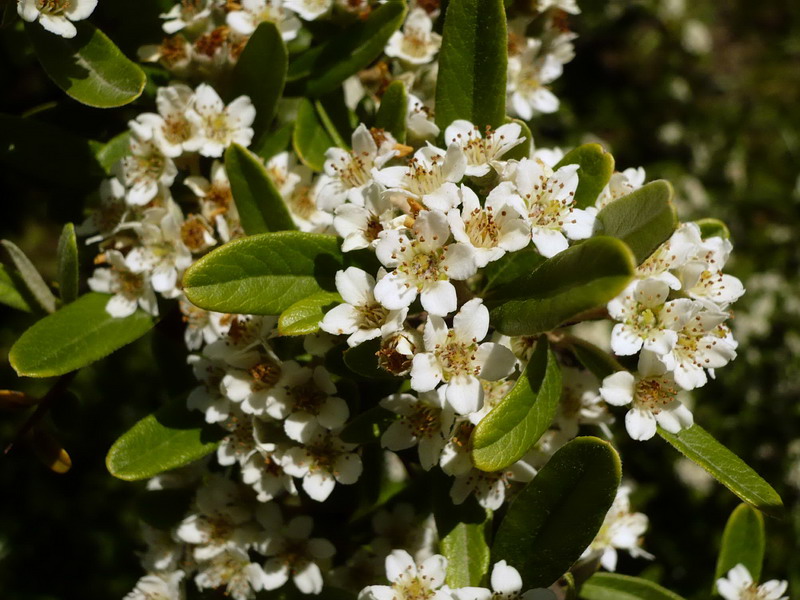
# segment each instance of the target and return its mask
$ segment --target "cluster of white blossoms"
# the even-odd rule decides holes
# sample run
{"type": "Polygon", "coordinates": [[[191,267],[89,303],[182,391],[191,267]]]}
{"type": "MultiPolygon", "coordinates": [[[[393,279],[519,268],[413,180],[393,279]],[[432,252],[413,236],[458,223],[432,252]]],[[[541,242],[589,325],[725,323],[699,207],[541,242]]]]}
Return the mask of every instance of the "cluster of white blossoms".
{"type": "Polygon", "coordinates": [[[490,578],[491,588],[473,587],[451,588],[444,583],[448,561],[443,555],[433,555],[419,564],[404,550],[393,550],[385,560],[386,578],[391,585],[370,585],[361,590],[357,600],[488,600],[492,599],[555,600],[555,594],[550,590],[539,588],[522,592],[523,583],[518,571],[504,561],[497,562],[492,569],[490,578]]]}
{"type": "MultiPolygon", "coordinates": [[[[718,235],[703,238],[699,225],[685,222],[637,270],[637,277],[620,295],[608,304],[608,313],[616,323],[612,331],[610,346],[616,355],[625,357],[638,355],[638,374],[620,371],[604,379],[599,392],[608,404],[630,407],[625,420],[628,433],[636,440],[648,440],[656,434],[657,425],[674,434],[693,424],[693,415],[677,397],[679,393],[704,386],[717,368],[723,367],[736,357],[737,344],[727,323],[731,315],[731,305],[744,294],[744,287],[739,279],[722,271],[733,249],[730,240],[718,235]]],[[[638,187],[643,182],[643,173],[630,172],[625,179],[630,187],[638,187]]],[[[598,202],[613,202],[614,198],[601,196],[598,202]]]]}

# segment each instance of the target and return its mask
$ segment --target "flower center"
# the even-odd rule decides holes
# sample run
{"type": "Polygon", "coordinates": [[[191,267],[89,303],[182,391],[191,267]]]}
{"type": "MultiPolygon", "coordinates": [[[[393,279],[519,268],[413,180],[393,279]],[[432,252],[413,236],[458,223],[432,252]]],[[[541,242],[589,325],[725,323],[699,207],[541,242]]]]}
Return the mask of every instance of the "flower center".
{"type": "Polygon", "coordinates": [[[71,0],[37,0],[37,7],[43,14],[58,16],[62,15],[70,8],[71,0]]]}
{"type": "Polygon", "coordinates": [[[476,352],[478,345],[474,339],[470,344],[456,339],[454,331],[449,330],[447,342],[440,348],[436,350],[437,357],[442,366],[443,374],[446,381],[455,376],[462,375],[470,375],[477,376],[480,371],[480,366],[476,364],[476,352]]]}
{"type": "Polygon", "coordinates": [[[251,386],[251,390],[255,391],[272,388],[277,382],[281,375],[281,368],[273,362],[268,359],[250,368],[248,372],[253,379],[251,386]]]}
{"type": "Polygon", "coordinates": [[[406,181],[409,191],[418,196],[422,196],[438,189],[445,181],[442,172],[442,168],[443,156],[435,155],[430,158],[430,167],[426,166],[423,162],[415,158],[410,159],[409,164],[409,169],[406,175],[406,181]]]}
{"type": "Polygon", "coordinates": [[[672,385],[670,381],[662,377],[644,378],[637,383],[634,396],[636,405],[657,414],[675,399],[678,390],[672,385]]]}
{"type": "Polygon", "coordinates": [[[294,402],[293,410],[297,412],[306,412],[313,415],[318,415],[328,396],[325,392],[320,389],[312,379],[306,382],[297,386],[291,387],[289,392],[294,402]]]}
{"type": "Polygon", "coordinates": [[[492,213],[492,208],[490,207],[484,210],[477,208],[472,211],[465,224],[466,233],[474,247],[489,248],[496,248],[499,237],[499,229],[492,213]]]}
{"type": "Polygon", "coordinates": [[[340,157],[341,164],[332,163],[332,167],[339,179],[349,188],[358,188],[367,184],[371,178],[370,172],[373,165],[373,161],[369,153],[365,152],[360,155],[351,151],[349,159],[344,156],[340,157]]]}

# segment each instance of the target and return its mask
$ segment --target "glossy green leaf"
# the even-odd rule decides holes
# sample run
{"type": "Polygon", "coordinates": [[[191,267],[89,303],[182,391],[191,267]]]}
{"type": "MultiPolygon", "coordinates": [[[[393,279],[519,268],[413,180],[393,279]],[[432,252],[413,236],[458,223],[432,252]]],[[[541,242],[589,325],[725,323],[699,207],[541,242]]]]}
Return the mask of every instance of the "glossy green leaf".
{"type": "Polygon", "coordinates": [[[37,269],[20,248],[8,240],[2,240],[0,242],[16,268],[20,278],[27,288],[31,295],[45,312],[52,313],[56,310],[58,304],[57,300],[37,269]]]}
{"type": "Polygon", "coordinates": [[[718,219],[710,218],[705,218],[695,221],[695,222],[700,228],[702,238],[707,239],[713,237],[721,237],[725,239],[730,239],[730,232],[726,224],[718,219]]]}
{"type": "Polygon", "coordinates": [[[630,247],[639,263],[643,262],[647,257],[672,235],[678,224],[675,207],[672,203],[673,189],[669,181],[659,180],[645,185],[630,194],[610,203],[597,214],[596,233],[621,239],[630,247]]]}
{"type": "Polygon", "coordinates": [[[31,312],[31,307],[28,301],[20,290],[21,286],[7,269],[4,265],[0,264],[0,303],[22,311],[31,312]]]}
{"type": "Polygon", "coordinates": [[[539,254],[532,245],[519,251],[506,254],[498,260],[490,262],[483,270],[486,280],[481,295],[489,298],[499,288],[529,274],[539,267],[546,259],[539,254]]]}
{"type": "Polygon", "coordinates": [[[507,122],[517,123],[521,129],[521,136],[525,140],[521,143],[513,148],[503,156],[503,160],[509,160],[513,159],[520,160],[531,156],[533,148],[533,138],[532,133],[527,123],[519,119],[513,118],[514,119],[506,118],[507,122]]]}
{"type": "Polygon", "coordinates": [[[505,120],[508,43],[505,8],[502,0],[451,0],[446,10],[436,89],[436,123],[443,130],[456,119],[466,119],[481,129],[487,126],[498,128],[505,120]]]}
{"type": "Polygon", "coordinates": [[[400,143],[405,143],[407,130],[406,118],[406,114],[408,110],[408,96],[405,85],[401,80],[394,80],[386,89],[381,99],[381,103],[376,115],[375,126],[388,132],[400,143]]]}
{"type": "Polygon", "coordinates": [[[335,143],[323,125],[312,102],[304,98],[299,103],[292,139],[293,147],[301,161],[309,167],[317,171],[322,171],[326,159],[325,154],[328,148],[333,147],[335,143]]]}
{"type": "Polygon", "coordinates": [[[111,175],[112,171],[119,160],[130,154],[130,142],[131,134],[129,130],[116,136],[102,146],[96,154],[96,158],[107,174],[111,175]]]}
{"type": "Polygon", "coordinates": [[[723,533],[721,546],[716,565],[715,580],[725,576],[730,570],[738,564],[743,564],[756,582],[760,580],[766,545],[764,523],[762,514],[747,504],[740,504],[732,513],[727,523],[723,533]]]}
{"type": "Polygon", "coordinates": [[[281,313],[278,322],[278,334],[286,336],[296,336],[313,334],[319,331],[319,324],[328,310],[342,302],[341,296],[334,292],[319,292],[297,302],[281,313]]]}
{"type": "Polygon", "coordinates": [[[582,145],[568,152],[554,168],[558,169],[562,166],[575,164],[579,165],[578,173],[579,183],[574,197],[575,205],[579,208],[584,208],[595,205],[596,200],[609,181],[614,171],[615,162],[613,156],[600,145],[595,143],[582,145]]]}
{"type": "Polygon", "coordinates": [[[597,573],[587,580],[580,589],[580,598],[587,600],[683,600],[682,597],[651,581],[635,577],[611,573],[597,573]]]}
{"type": "Polygon", "coordinates": [[[374,406],[358,415],[345,425],[340,434],[340,438],[346,443],[361,444],[365,444],[378,441],[382,435],[397,418],[397,414],[380,406],[374,406]]]}
{"type": "Polygon", "coordinates": [[[534,271],[497,289],[491,296],[491,301],[494,306],[491,311],[492,322],[500,333],[508,335],[529,335],[551,330],[583,312],[603,306],[621,292],[632,279],[635,267],[633,255],[626,245],[618,240],[603,236],[592,238],[570,248],[545,261],[534,271]]]}
{"type": "Polygon", "coordinates": [[[287,149],[292,141],[292,136],[294,127],[294,123],[288,123],[283,125],[274,131],[264,135],[251,146],[251,151],[266,161],[287,149]]]}
{"type": "Polygon", "coordinates": [[[284,201],[266,169],[259,159],[247,149],[237,144],[233,144],[225,151],[224,160],[234,201],[236,205],[244,231],[248,235],[297,229],[284,201]]]}
{"type": "Polygon", "coordinates": [[[78,297],[79,277],[79,259],[77,242],[74,225],[68,222],[63,229],[59,241],[57,254],[58,260],[58,271],[59,291],[62,302],[66,304],[74,301],[78,297]]]}
{"type": "Polygon", "coordinates": [[[738,497],[768,515],[779,516],[783,511],[783,503],[776,491],[742,460],[697,424],[674,435],[658,427],[658,434],[685,456],[703,468],[738,497]]]}
{"type": "Polygon", "coordinates": [[[486,527],[484,523],[465,523],[461,522],[454,527],[440,540],[440,552],[448,559],[446,582],[450,587],[455,588],[480,585],[490,566],[490,551],[486,541],[485,531],[486,527]]]}
{"type": "Polygon", "coordinates": [[[600,380],[618,371],[625,370],[624,368],[612,355],[587,341],[570,335],[565,341],[575,356],[581,364],[600,380]]]}
{"type": "Polygon", "coordinates": [[[192,303],[208,310],[229,313],[278,315],[300,300],[316,293],[335,290],[334,276],[342,265],[342,256],[335,236],[297,232],[277,232],[256,235],[233,241],[207,254],[186,271],[183,282],[185,294],[192,303]]]}
{"type": "Polygon", "coordinates": [[[489,472],[503,469],[521,459],[551,425],[559,404],[562,388],[561,375],[555,355],[549,351],[546,339],[542,338],[538,343],[535,351],[525,370],[516,382],[511,390],[477,425],[472,434],[472,461],[477,468],[489,472]]]}
{"type": "Polygon", "coordinates": [[[217,447],[219,442],[226,434],[225,430],[217,426],[206,424],[200,413],[188,411],[183,400],[167,404],[138,422],[112,445],[106,458],[107,469],[115,477],[129,481],[147,479],[165,471],[186,465],[214,451],[217,447]]]}
{"type": "Polygon", "coordinates": [[[26,29],[40,63],[50,78],[71,97],[84,104],[99,108],[111,108],[128,104],[140,96],[145,87],[146,77],[141,68],[127,58],[107,36],[88,21],[75,22],[78,34],[73,38],[64,38],[45,31],[38,23],[26,24],[26,29]]]}
{"type": "Polygon", "coordinates": [[[288,65],[287,51],[280,32],[274,23],[266,21],[260,23],[248,40],[234,68],[234,95],[245,95],[250,97],[256,110],[256,118],[253,124],[256,139],[260,138],[266,131],[274,118],[278,103],[283,93],[288,65]]]}
{"type": "Polygon", "coordinates": [[[111,296],[98,293],[89,293],[37,322],[21,335],[10,351],[8,360],[19,376],[36,377],[47,377],[61,375],[86,366],[106,356],[141,337],[154,326],[154,318],[140,310],[127,318],[114,318],[106,312],[105,307],[111,296]]]}
{"type": "Polygon", "coordinates": [[[106,175],[89,140],[80,137],[58,127],[30,118],[22,118],[0,114],[0,162],[8,172],[27,175],[35,177],[35,181],[45,181],[59,186],[84,191],[96,188],[98,181],[106,175]],[[42,169],[42,160],[53,152],[51,140],[58,140],[59,159],[49,161],[46,169],[42,169]]]}
{"type": "Polygon", "coordinates": [[[292,81],[307,77],[304,88],[306,96],[317,97],[335,90],[347,78],[368,66],[381,55],[389,38],[404,22],[407,9],[405,1],[391,0],[374,9],[367,19],[359,21],[335,34],[322,44],[307,51],[293,60],[289,67],[288,79],[292,81]]]}
{"type": "Polygon", "coordinates": [[[314,100],[314,106],[317,114],[322,125],[336,146],[347,149],[349,149],[349,143],[344,138],[337,128],[336,124],[323,103],[319,100],[314,100]]]}
{"type": "Polygon", "coordinates": [[[505,560],[519,571],[523,578],[525,588],[548,587],[570,568],[592,541],[599,530],[616,494],[621,475],[621,467],[618,454],[610,444],[594,437],[578,437],[559,449],[530,483],[526,485],[512,502],[497,532],[492,549],[492,562],[505,560]]]}

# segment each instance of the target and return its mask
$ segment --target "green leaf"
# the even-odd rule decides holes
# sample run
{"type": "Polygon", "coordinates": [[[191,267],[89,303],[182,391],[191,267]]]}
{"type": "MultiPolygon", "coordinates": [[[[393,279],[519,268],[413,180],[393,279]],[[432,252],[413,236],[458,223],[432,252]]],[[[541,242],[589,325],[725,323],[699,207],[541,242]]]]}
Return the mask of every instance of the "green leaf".
{"type": "Polygon", "coordinates": [[[609,237],[594,237],[570,248],[545,261],[541,266],[532,272],[499,288],[492,294],[491,301],[495,306],[491,311],[492,321],[498,331],[507,335],[528,335],[548,331],[586,311],[602,307],[622,291],[632,279],[635,268],[633,255],[626,245],[620,241],[609,237]]]}
{"type": "Polygon", "coordinates": [[[559,404],[562,389],[561,375],[555,355],[549,351],[546,338],[541,338],[529,363],[511,390],[478,424],[472,433],[472,461],[477,468],[489,472],[503,469],[521,459],[551,425],[559,404]]]}
{"type": "Polygon", "coordinates": [[[303,95],[317,97],[337,89],[343,81],[365,68],[381,55],[386,44],[391,36],[404,22],[407,9],[404,1],[391,0],[373,10],[366,20],[359,21],[335,34],[324,43],[307,51],[295,59],[289,66],[288,78],[291,82],[308,76],[303,95]]]}
{"type": "Polygon", "coordinates": [[[625,369],[614,357],[607,352],[585,340],[572,336],[568,336],[566,341],[575,356],[581,364],[600,380],[614,373],[625,369]]]}
{"type": "Polygon", "coordinates": [[[734,567],[738,564],[743,564],[749,571],[754,581],[758,582],[761,575],[766,543],[763,517],[761,513],[747,504],[740,504],[732,513],[723,532],[721,547],[716,566],[715,581],[724,576],[734,567]]]}
{"type": "Polygon", "coordinates": [[[490,262],[483,270],[486,280],[481,295],[489,298],[499,288],[530,273],[540,266],[546,259],[539,254],[532,245],[519,251],[506,254],[498,260],[490,262]]]}
{"type": "Polygon", "coordinates": [[[340,434],[340,438],[346,443],[361,444],[365,444],[377,441],[388,428],[397,418],[397,414],[380,406],[374,406],[358,415],[345,425],[340,434]]]}
{"type": "Polygon", "coordinates": [[[264,166],[257,157],[245,148],[237,144],[232,144],[224,153],[225,168],[229,178],[233,197],[240,216],[243,229],[247,235],[287,230],[295,230],[296,226],[282,197],[264,166]]]}
{"type": "Polygon", "coordinates": [[[283,125],[276,130],[263,136],[251,146],[251,151],[266,161],[287,149],[292,140],[292,136],[294,127],[294,123],[288,123],[283,125]]]}
{"type": "Polygon", "coordinates": [[[288,65],[288,54],[280,32],[273,22],[261,22],[248,40],[234,68],[234,95],[245,95],[250,97],[256,109],[256,118],[253,124],[256,139],[260,138],[266,131],[274,118],[278,103],[283,93],[288,65]]]}
{"type": "Polygon", "coordinates": [[[743,501],[771,516],[780,516],[783,511],[783,503],[776,491],[742,460],[697,424],[674,435],[658,427],[658,434],[685,456],[703,468],[743,501]]]}
{"type": "Polygon", "coordinates": [[[298,104],[297,118],[295,122],[292,139],[293,147],[298,156],[304,164],[317,171],[322,171],[326,159],[325,152],[336,144],[333,140],[322,123],[311,101],[303,97],[298,104]]]}
{"type": "Polygon", "coordinates": [[[81,103],[98,108],[111,108],[128,104],[140,96],[145,87],[146,77],[141,68],[127,58],[105,34],[87,21],[75,22],[78,34],[73,38],[64,38],[45,31],[38,23],[26,24],[26,29],[40,63],[49,77],[70,96],[81,103]]]}
{"type": "Polygon", "coordinates": [[[226,433],[222,428],[205,423],[200,413],[188,411],[183,401],[168,404],[138,422],[112,445],[106,458],[107,469],[115,477],[129,481],[147,479],[165,471],[186,465],[214,451],[226,433]]]}
{"type": "Polygon", "coordinates": [[[96,188],[98,181],[106,175],[89,140],[70,133],[58,127],[30,118],[21,118],[0,114],[0,160],[8,173],[33,176],[37,182],[44,181],[55,184],[61,188],[65,187],[85,191],[96,188]],[[59,160],[49,160],[46,168],[42,168],[42,161],[52,153],[52,140],[58,140],[59,160]]]}
{"type": "Polygon", "coordinates": [[[56,298],[36,268],[20,248],[8,240],[2,240],[0,242],[7,252],[29,292],[43,310],[48,313],[52,313],[56,310],[58,303],[56,298]]]}
{"type": "Polygon", "coordinates": [[[330,292],[321,292],[298,301],[283,312],[280,316],[278,322],[278,334],[286,336],[296,336],[312,334],[319,331],[319,325],[325,314],[330,308],[343,302],[341,297],[338,293],[330,292]]]}
{"type": "Polygon", "coordinates": [[[451,0],[446,10],[436,89],[436,123],[443,130],[457,119],[466,119],[482,130],[485,126],[498,127],[505,121],[507,63],[508,59],[507,47],[508,41],[504,0],[451,0]]]}
{"type": "Polygon", "coordinates": [[[300,300],[319,292],[335,290],[334,273],[342,267],[342,258],[337,239],[330,235],[295,232],[277,232],[256,235],[233,241],[207,254],[186,271],[183,282],[185,294],[190,301],[201,308],[226,313],[278,315],[300,300]]]}
{"type": "Polygon", "coordinates": [[[106,312],[105,307],[111,296],[98,293],[89,293],[37,322],[21,335],[10,351],[8,360],[19,376],[46,377],[62,375],[95,362],[141,337],[154,326],[154,318],[140,310],[127,318],[114,318],[106,312]]]}
{"type": "Polygon", "coordinates": [[[112,175],[112,171],[119,160],[130,154],[130,145],[131,131],[126,131],[114,137],[100,148],[96,153],[96,157],[100,164],[108,175],[112,175]]]}
{"type": "Polygon", "coordinates": [[[532,141],[533,137],[530,129],[526,122],[515,118],[507,118],[506,121],[510,123],[515,123],[519,125],[521,129],[521,136],[525,141],[513,148],[503,156],[503,160],[512,160],[510,159],[520,160],[524,158],[529,158],[532,153],[533,145],[532,141]]]}
{"type": "Polygon", "coordinates": [[[446,582],[450,587],[455,588],[480,585],[490,566],[490,551],[485,538],[486,525],[482,523],[465,523],[461,522],[454,527],[440,540],[440,552],[448,559],[446,582]]]}
{"type": "Polygon", "coordinates": [[[585,208],[594,205],[598,197],[609,181],[614,171],[615,162],[613,156],[597,143],[582,145],[568,152],[554,168],[558,169],[562,166],[575,164],[579,165],[578,174],[579,182],[574,199],[576,208],[585,208]]]}
{"type": "Polygon", "coordinates": [[[597,573],[587,580],[580,589],[580,598],[587,600],[683,600],[682,597],[651,581],[635,577],[610,573],[597,573]]]}
{"type": "Polygon", "coordinates": [[[570,568],[592,541],[599,530],[616,494],[621,475],[621,467],[618,454],[610,444],[594,437],[578,437],[558,450],[532,481],[513,500],[497,532],[492,551],[492,562],[505,560],[519,571],[525,583],[525,588],[548,587],[570,568]]]}
{"type": "Polygon", "coordinates": [[[713,237],[721,237],[725,239],[730,239],[730,232],[725,223],[717,219],[711,218],[705,218],[695,221],[695,222],[700,228],[702,238],[707,239],[713,237]]]}
{"type": "Polygon", "coordinates": [[[342,136],[333,120],[329,114],[326,108],[320,100],[314,100],[314,106],[316,111],[322,125],[333,141],[335,145],[341,148],[349,149],[349,144],[342,136]]]}
{"type": "Polygon", "coordinates": [[[672,235],[678,224],[675,208],[672,203],[673,189],[669,181],[659,180],[650,183],[619,199],[610,203],[597,214],[596,233],[621,239],[630,247],[639,263],[643,262],[647,257],[672,235]]]}
{"type": "Polygon", "coordinates": [[[375,126],[388,132],[400,143],[405,143],[406,139],[406,115],[408,108],[408,96],[405,85],[401,80],[394,80],[386,89],[381,99],[381,103],[376,115],[375,126]]]}
{"type": "Polygon", "coordinates": [[[67,223],[63,229],[59,241],[57,255],[58,259],[59,291],[62,302],[66,304],[73,302],[78,297],[79,277],[79,259],[76,235],[73,223],[67,223]]]}
{"type": "Polygon", "coordinates": [[[21,311],[30,312],[31,308],[26,299],[19,290],[16,282],[4,265],[0,264],[0,303],[1,303],[21,311]]]}

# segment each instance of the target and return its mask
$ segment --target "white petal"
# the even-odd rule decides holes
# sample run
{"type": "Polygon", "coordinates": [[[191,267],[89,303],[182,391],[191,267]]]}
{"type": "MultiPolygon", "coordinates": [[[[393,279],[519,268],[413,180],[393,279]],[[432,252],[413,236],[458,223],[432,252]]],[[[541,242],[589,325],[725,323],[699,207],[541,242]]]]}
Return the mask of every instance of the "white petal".
{"type": "Polygon", "coordinates": [[[338,271],[335,278],[337,290],[346,303],[356,306],[365,305],[372,301],[373,297],[373,289],[376,283],[374,277],[362,270],[355,267],[350,267],[343,271],[338,271]]]}
{"type": "MultiPolygon", "coordinates": [[[[432,315],[445,316],[454,311],[457,307],[457,296],[455,288],[449,281],[441,281],[441,280],[425,286],[420,294],[422,307],[432,315]]],[[[391,306],[383,305],[389,308],[395,308],[391,306]]],[[[403,308],[399,306],[397,308],[403,308]]]]}
{"type": "Polygon", "coordinates": [[[263,586],[265,590],[274,590],[280,588],[288,581],[289,575],[289,567],[283,563],[283,561],[277,558],[273,558],[266,561],[263,568],[264,571],[263,586]]]}
{"type": "Polygon", "coordinates": [[[632,403],[635,386],[635,378],[629,371],[620,371],[606,377],[603,381],[599,391],[604,401],[615,406],[622,406],[632,403]]]}
{"type": "Polygon", "coordinates": [[[397,580],[405,573],[415,575],[417,571],[415,563],[409,553],[403,550],[394,550],[386,557],[385,566],[387,579],[392,582],[397,580]]]}
{"type": "Polygon", "coordinates": [[[547,258],[554,256],[568,248],[568,242],[566,238],[561,232],[537,227],[533,229],[531,237],[534,244],[541,255],[547,258]]]}
{"type": "Polygon", "coordinates": [[[430,315],[426,322],[423,333],[423,338],[425,349],[432,352],[438,347],[446,343],[448,332],[448,328],[445,322],[441,317],[434,315],[430,315]]]}
{"type": "Polygon", "coordinates": [[[326,500],[334,489],[336,481],[333,476],[329,473],[321,471],[318,471],[308,474],[303,478],[302,487],[311,498],[317,501],[322,502],[326,500]]]}
{"type": "Polygon", "coordinates": [[[469,341],[480,342],[485,338],[489,327],[489,312],[480,298],[475,298],[465,303],[453,319],[453,327],[456,337],[463,341],[469,341]]]}
{"type": "Polygon", "coordinates": [[[411,388],[417,391],[424,392],[432,390],[442,381],[442,372],[440,366],[433,353],[421,353],[414,356],[412,363],[411,374],[411,388]]]}
{"type": "Polygon", "coordinates": [[[495,564],[491,574],[491,583],[493,591],[507,594],[518,593],[522,588],[522,580],[520,574],[514,567],[510,566],[504,560],[495,564]]]}
{"type": "Polygon", "coordinates": [[[446,398],[448,402],[458,414],[465,415],[476,411],[481,408],[483,400],[483,389],[479,381],[476,377],[469,375],[465,376],[461,375],[451,379],[447,384],[446,391],[446,398]]]}
{"type": "Polygon", "coordinates": [[[626,428],[632,439],[642,441],[651,439],[656,434],[656,419],[650,411],[639,408],[632,408],[626,415],[625,420],[626,428]]]}
{"type": "Polygon", "coordinates": [[[476,360],[481,365],[480,378],[490,381],[497,381],[509,375],[513,372],[516,365],[516,358],[511,350],[501,344],[488,342],[480,345],[476,353],[476,360]]]}
{"type": "Polygon", "coordinates": [[[293,574],[293,581],[298,590],[304,594],[318,594],[322,591],[323,585],[323,580],[321,572],[318,566],[314,562],[309,562],[293,574]]]}

